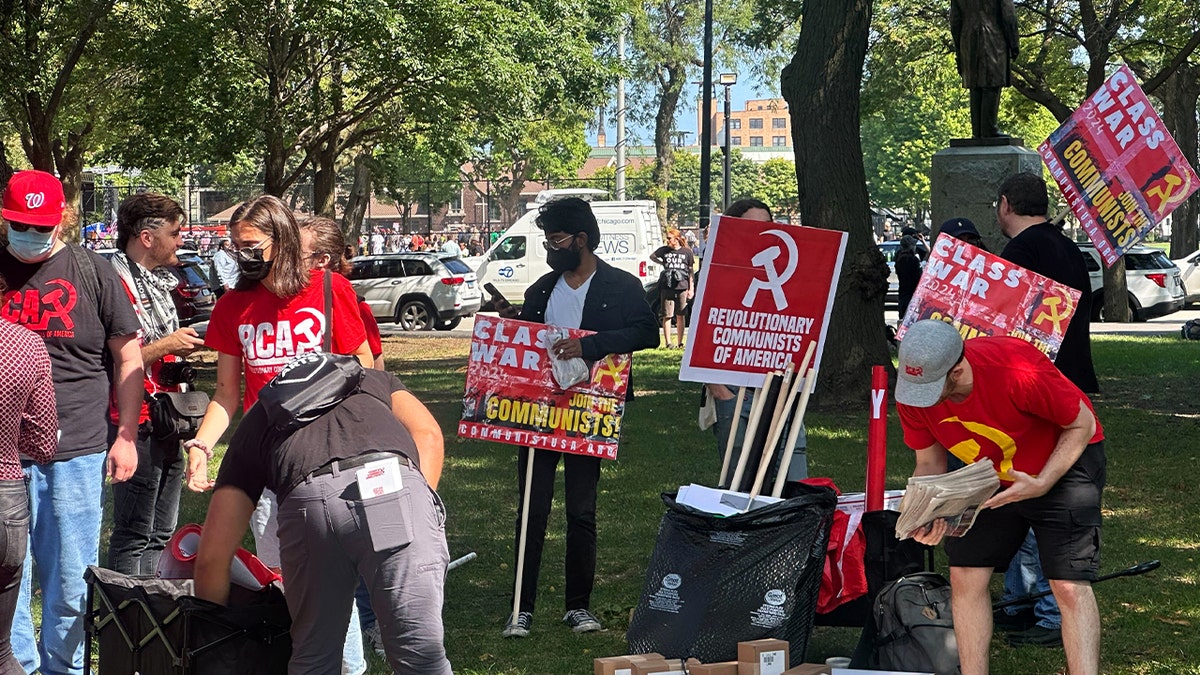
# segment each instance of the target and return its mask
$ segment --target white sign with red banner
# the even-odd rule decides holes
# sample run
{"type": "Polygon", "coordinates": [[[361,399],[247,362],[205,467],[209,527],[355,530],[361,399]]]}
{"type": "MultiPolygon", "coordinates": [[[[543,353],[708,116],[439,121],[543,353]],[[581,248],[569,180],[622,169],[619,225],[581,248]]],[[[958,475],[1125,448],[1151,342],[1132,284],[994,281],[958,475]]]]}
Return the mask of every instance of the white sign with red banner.
{"type": "Polygon", "coordinates": [[[817,344],[813,369],[819,365],[848,236],[846,232],[718,216],[714,221],[698,286],[679,380],[740,386],[760,387],[765,374],[799,362],[811,342],[817,344]]]}

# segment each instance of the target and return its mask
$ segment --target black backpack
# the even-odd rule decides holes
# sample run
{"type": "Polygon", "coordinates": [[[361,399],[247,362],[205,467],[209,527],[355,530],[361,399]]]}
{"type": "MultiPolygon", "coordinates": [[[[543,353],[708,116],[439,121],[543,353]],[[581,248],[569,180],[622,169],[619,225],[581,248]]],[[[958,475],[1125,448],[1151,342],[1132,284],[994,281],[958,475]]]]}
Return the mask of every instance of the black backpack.
{"type": "Polygon", "coordinates": [[[1200,340],[1200,320],[1194,319],[1190,319],[1184,323],[1181,329],[1181,335],[1183,339],[1192,340],[1200,340]]]}
{"type": "Polygon", "coordinates": [[[922,672],[932,672],[938,675],[958,675],[960,671],[959,658],[952,617],[950,584],[942,575],[934,573],[916,573],[898,579],[884,588],[876,598],[873,610],[873,619],[877,633],[875,642],[878,665],[881,669],[922,672]]]}

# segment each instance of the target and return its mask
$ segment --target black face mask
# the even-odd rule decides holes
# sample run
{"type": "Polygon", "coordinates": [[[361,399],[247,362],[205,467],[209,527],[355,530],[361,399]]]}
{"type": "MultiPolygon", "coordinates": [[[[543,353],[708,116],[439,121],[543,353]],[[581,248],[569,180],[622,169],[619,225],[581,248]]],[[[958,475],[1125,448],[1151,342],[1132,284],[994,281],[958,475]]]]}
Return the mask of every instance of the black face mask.
{"type": "Polygon", "coordinates": [[[255,250],[250,257],[246,255],[243,251],[238,251],[237,256],[237,265],[241,276],[254,281],[259,281],[265,278],[269,274],[274,260],[263,260],[263,252],[255,250]]]}
{"type": "Polygon", "coordinates": [[[572,249],[555,249],[547,251],[546,262],[551,269],[557,272],[564,273],[575,269],[579,267],[581,263],[581,256],[580,251],[572,249]]]}

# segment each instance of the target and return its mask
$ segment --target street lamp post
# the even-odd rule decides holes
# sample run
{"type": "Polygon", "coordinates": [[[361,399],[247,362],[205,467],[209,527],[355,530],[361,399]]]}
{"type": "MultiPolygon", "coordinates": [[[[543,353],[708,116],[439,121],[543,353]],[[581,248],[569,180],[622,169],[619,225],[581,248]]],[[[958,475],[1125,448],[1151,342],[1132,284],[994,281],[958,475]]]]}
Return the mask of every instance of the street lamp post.
{"type": "Polygon", "coordinates": [[[700,134],[701,138],[700,199],[699,228],[706,231],[710,223],[711,200],[710,187],[711,171],[712,117],[712,72],[713,50],[713,0],[705,0],[703,34],[702,89],[704,98],[701,106],[702,116],[700,134]]]}
{"type": "Polygon", "coordinates": [[[725,98],[724,103],[723,136],[723,192],[722,211],[728,208],[731,201],[731,144],[730,135],[731,127],[730,123],[731,109],[730,89],[737,81],[737,73],[724,73],[720,75],[718,83],[724,87],[725,98]]]}

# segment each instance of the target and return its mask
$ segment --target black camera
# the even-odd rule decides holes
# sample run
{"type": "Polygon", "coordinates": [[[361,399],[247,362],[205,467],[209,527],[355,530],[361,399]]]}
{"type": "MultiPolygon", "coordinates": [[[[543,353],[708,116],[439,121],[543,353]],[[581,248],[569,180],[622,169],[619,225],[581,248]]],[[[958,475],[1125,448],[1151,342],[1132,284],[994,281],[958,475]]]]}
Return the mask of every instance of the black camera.
{"type": "Polygon", "coordinates": [[[161,386],[171,387],[183,384],[193,385],[197,377],[197,373],[194,367],[186,361],[174,361],[172,362],[165,362],[162,364],[158,374],[158,381],[161,386]]]}

